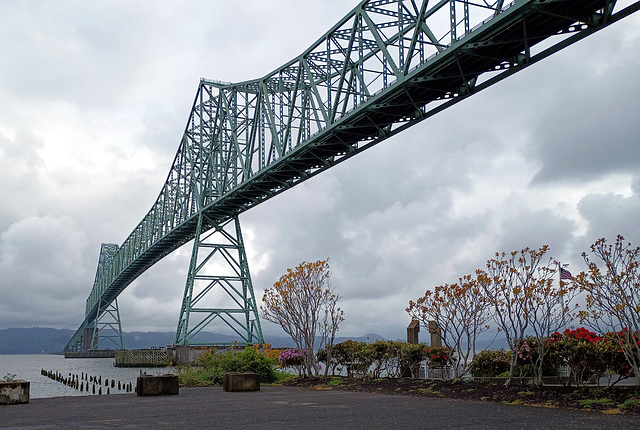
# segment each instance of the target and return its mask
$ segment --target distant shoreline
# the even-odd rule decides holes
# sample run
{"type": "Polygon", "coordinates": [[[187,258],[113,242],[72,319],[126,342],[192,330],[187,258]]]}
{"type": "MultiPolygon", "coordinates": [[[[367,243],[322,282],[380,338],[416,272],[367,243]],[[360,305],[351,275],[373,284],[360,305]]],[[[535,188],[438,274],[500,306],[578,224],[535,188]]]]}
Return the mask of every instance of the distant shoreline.
{"type": "MultiPolygon", "coordinates": [[[[60,355],[75,331],[70,329],[37,328],[16,328],[0,329],[0,355],[13,354],[47,354],[60,355]]],[[[175,337],[175,332],[123,332],[124,345],[126,349],[139,349],[162,348],[173,344],[175,337]]],[[[202,342],[203,344],[218,343],[231,343],[239,339],[233,336],[219,333],[200,332],[194,343],[202,342]]],[[[265,342],[275,347],[294,347],[295,345],[290,338],[283,336],[266,336],[265,342]]],[[[335,338],[337,343],[349,339],[356,341],[372,342],[386,339],[382,336],[372,333],[361,336],[335,338]]]]}

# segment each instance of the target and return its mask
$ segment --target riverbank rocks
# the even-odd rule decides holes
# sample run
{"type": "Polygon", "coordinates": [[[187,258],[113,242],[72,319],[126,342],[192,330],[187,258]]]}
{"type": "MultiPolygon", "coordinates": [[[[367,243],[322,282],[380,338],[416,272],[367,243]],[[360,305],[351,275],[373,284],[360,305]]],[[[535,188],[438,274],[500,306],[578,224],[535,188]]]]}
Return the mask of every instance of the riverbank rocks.
{"type": "Polygon", "coordinates": [[[13,380],[15,381],[3,382],[5,381],[0,382],[0,405],[24,404],[29,402],[30,388],[30,382],[22,380],[13,380]]]}

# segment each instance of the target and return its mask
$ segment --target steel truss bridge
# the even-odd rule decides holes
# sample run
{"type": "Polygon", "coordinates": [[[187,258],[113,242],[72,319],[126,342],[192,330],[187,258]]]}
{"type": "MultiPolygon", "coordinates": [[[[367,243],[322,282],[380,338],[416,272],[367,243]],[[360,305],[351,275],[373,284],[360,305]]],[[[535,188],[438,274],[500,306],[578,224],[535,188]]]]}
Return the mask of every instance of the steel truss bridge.
{"type": "Polygon", "coordinates": [[[117,295],[156,262],[192,240],[193,249],[174,343],[189,344],[206,325],[218,319],[233,329],[242,343],[264,343],[237,215],[286,190],[621,19],[640,9],[640,0],[622,9],[612,0],[364,0],[302,54],[262,78],[235,84],[201,79],[190,114],[169,174],[155,203],[122,245],[102,244],[94,285],[86,302],[85,318],[64,351],[74,351],[103,348],[106,340],[118,349],[123,347],[117,295]]]}

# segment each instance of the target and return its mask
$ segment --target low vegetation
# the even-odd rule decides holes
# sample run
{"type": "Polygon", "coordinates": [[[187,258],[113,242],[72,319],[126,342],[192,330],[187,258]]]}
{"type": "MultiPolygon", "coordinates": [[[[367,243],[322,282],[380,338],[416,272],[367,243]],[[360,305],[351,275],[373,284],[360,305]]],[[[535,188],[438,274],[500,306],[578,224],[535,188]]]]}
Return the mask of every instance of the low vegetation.
{"type": "Polygon", "coordinates": [[[246,348],[242,351],[232,350],[228,350],[224,352],[218,352],[214,350],[199,358],[195,366],[191,366],[179,367],[179,381],[181,386],[213,386],[222,384],[224,374],[228,372],[254,372],[259,374],[261,383],[272,383],[283,379],[283,375],[279,374],[276,370],[275,365],[275,360],[266,354],[260,352],[255,348],[246,348]]]}
{"type": "Polygon", "coordinates": [[[264,318],[280,324],[298,346],[292,349],[248,348],[242,352],[210,353],[199,360],[197,368],[181,369],[180,380],[183,385],[219,385],[225,372],[258,371],[263,382],[272,382],[294,374],[286,383],[313,387],[501,402],[634,413],[640,413],[640,279],[640,247],[632,247],[619,235],[611,246],[602,238],[591,245],[591,253],[599,260],[598,264],[582,253],[589,270],[573,276],[558,261],[548,256],[549,247],[494,254],[495,258],[488,260],[485,268],[460,278],[457,283],[440,285],[409,304],[406,311],[432,333],[440,333],[443,347],[384,340],[368,343],[348,340],[334,345],[333,341],[344,316],[337,303],[340,298],[331,288],[327,260],[302,264],[282,277],[265,295],[264,318]],[[492,325],[504,335],[509,349],[476,351],[476,337],[492,325]],[[619,381],[635,377],[639,384],[633,387],[619,387],[619,381]],[[314,342],[318,333],[324,347],[317,351],[314,342]],[[582,309],[577,304],[577,297],[583,297],[582,309]],[[324,367],[324,378],[317,376],[324,367]],[[310,326],[306,332],[300,325],[310,326]]]}
{"type": "MultiPolygon", "coordinates": [[[[510,404],[536,405],[541,406],[598,410],[613,413],[640,414],[640,387],[618,386],[599,387],[582,380],[577,384],[568,377],[551,379],[552,385],[541,386],[527,385],[532,371],[530,361],[518,358],[514,381],[509,387],[502,384],[509,370],[510,352],[503,350],[486,350],[479,353],[472,362],[471,371],[475,378],[459,379],[450,378],[428,379],[411,377],[410,367],[414,367],[414,376],[424,376],[418,374],[421,365],[429,365],[441,370],[447,369],[455,360],[455,355],[445,347],[429,348],[423,344],[413,345],[396,341],[379,341],[368,344],[349,340],[335,345],[329,377],[303,377],[299,368],[304,366],[301,354],[294,349],[272,349],[267,345],[263,348],[251,347],[241,351],[210,352],[198,360],[197,366],[180,368],[179,377],[181,386],[214,386],[221,385],[224,373],[252,371],[261,374],[261,383],[275,383],[319,389],[330,389],[482,401],[492,401],[510,404]]],[[[578,351],[589,352],[589,345],[593,348],[589,354],[600,349],[588,342],[577,347],[578,351]]],[[[595,339],[588,331],[575,330],[563,335],[568,338],[577,333],[595,339]]],[[[598,369],[585,367],[580,375],[585,377],[598,369]]],[[[603,362],[592,355],[592,361],[584,360],[597,367],[603,362]]],[[[437,375],[453,375],[453,372],[445,371],[437,375]]],[[[318,358],[325,357],[320,350],[318,358]]]]}

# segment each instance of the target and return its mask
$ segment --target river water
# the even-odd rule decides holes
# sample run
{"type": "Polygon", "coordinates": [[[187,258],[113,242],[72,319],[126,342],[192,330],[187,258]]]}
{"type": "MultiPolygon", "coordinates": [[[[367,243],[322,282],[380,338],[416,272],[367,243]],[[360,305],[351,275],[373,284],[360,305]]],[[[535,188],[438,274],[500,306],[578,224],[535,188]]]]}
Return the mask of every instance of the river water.
{"type": "Polygon", "coordinates": [[[114,367],[114,358],[73,358],[65,359],[63,355],[36,354],[22,355],[0,355],[0,381],[7,375],[15,375],[13,379],[22,379],[30,382],[30,399],[40,398],[90,395],[93,391],[93,386],[96,385],[96,393],[106,394],[105,380],[109,380],[109,394],[118,394],[128,392],[123,388],[130,383],[135,389],[136,379],[142,371],[154,375],[159,375],[169,373],[176,373],[172,367],[152,368],[122,368],[114,367]],[[85,382],[89,387],[81,391],[49,378],[40,374],[43,369],[55,373],[59,373],[66,379],[71,375],[77,375],[83,383],[82,375],[88,375],[87,379],[91,377],[100,378],[101,384],[85,382]],[[118,381],[123,389],[118,390],[118,381]],[[112,379],[115,386],[111,388],[112,379]]]}

